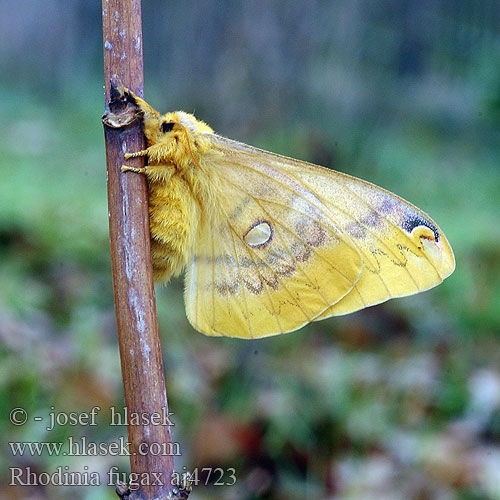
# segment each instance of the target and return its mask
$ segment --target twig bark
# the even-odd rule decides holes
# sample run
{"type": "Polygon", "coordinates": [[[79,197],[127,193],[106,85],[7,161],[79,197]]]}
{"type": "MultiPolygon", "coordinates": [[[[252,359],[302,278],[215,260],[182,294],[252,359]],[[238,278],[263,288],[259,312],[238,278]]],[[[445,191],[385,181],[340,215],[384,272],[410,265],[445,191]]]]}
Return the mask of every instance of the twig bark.
{"type": "MultiPolygon", "coordinates": [[[[150,250],[147,186],[145,176],[122,173],[120,169],[124,161],[123,153],[141,150],[145,147],[141,121],[134,119],[134,112],[127,103],[118,99],[110,104],[110,99],[119,97],[110,82],[122,83],[138,95],[143,96],[143,68],[141,10],[140,0],[102,0],[106,113],[104,117],[108,182],[109,222],[114,293],[125,402],[129,417],[134,414],[141,417],[168,412],[163,366],[158,330],[150,250]]],[[[171,443],[169,426],[140,423],[128,426],[131,472],[138,474],[145,484],[133,493],[120,487],[120,496],[129,498],[158,499],[171,498],[173,488],[171,481],[174,465],[172,456],[152,454],[148,451],[153,443],[171,443]],[[152,475],[153,471],[161,477],[160,485],[152,475]]],[[[143,167],[143,157],[127,162],[130,166],[143,167]]]]}

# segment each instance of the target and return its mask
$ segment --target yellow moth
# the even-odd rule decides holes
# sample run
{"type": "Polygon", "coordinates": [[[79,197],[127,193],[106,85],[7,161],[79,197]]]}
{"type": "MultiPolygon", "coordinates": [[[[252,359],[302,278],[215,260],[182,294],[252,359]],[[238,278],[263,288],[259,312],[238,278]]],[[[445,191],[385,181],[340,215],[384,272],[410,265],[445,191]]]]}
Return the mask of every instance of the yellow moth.
{"type": "Polygon", "coordinates": [[[185,302],[187,317],[194,328],[207,335],[256,338],[293,331],[312,321],[352,312],[390,299],[424,291],[440,283],[453,272],[455,265],[452,249],[439,227],[422,211],[394,194],[367,182],[333,170],[268,152],[218,135],[205,123],[182,111],[160,114],[142,99],[126,90],[126,97],[141,109],[148,148],[142,151],[126,154],[125,158],[147,156],[147,166],[140,170],[125,166],[121,170],[145,174],[148,180],[152,259],[156,280],[166,280],[186,269],[185,302]]]}

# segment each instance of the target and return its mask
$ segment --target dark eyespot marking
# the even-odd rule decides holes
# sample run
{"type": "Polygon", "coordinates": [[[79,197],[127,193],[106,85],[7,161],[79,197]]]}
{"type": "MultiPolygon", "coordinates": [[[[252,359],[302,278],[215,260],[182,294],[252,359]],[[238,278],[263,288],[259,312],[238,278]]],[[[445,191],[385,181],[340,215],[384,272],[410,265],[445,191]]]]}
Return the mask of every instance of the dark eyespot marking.
{"type": "Polygon", "coordinates": [[[438,229],[429,221],[419,215],[415,214],[416,215],[409,215],[404,219],[402,224],[402,228],[410,234],[416,227],[420,226],[424,226],[428,228],[433,231],[436,244],[440,238],[438,229]]]}
{"type": "Polygon", "coordinates": [[[173,128],[175,124],[174,122],[163,122],[161,125],[162,132],[167,133],[165,132],[170,132],[173,128]]]}

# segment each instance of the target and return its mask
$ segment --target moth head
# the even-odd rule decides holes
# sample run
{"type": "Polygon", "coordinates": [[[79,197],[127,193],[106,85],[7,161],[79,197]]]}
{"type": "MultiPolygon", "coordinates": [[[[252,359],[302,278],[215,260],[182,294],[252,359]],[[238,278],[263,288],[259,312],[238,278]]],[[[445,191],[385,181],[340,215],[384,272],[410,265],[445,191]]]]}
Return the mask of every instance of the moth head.
{"type": "Polygon", "coordinates": [[[202,121],[198,120],[191,114],[180,111],[166,113],[163,115],[158,115],[144,114],[144,132],[149,144],[154,144],[171,140],[185,141],[187,139],[191,140],[200,133],[213,133],[212,129],[202,121]]]}
{"type": "Polygon", "coordinates": [[[127,89],[126,96],[129,101],[137,105],[143,116],[144,129],[144,133],[150,145],[176,138],[181,139],[178,134],[182,134],[184,139],[192,137],[202,133],[213,133],[213,129],[204,122],[198,119],[192,114],[181,111],[171,112],[162,115],[151,106],[144,100],[127,89]]]}

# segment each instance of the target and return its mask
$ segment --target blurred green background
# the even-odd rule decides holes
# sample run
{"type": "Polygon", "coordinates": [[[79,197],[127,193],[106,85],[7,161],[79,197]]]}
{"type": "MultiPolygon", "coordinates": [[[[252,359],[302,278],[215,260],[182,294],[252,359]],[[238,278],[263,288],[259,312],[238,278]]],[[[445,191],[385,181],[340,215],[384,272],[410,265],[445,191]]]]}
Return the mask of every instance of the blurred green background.
{"type": "MultiPolygon", "coordinates": [[[[209,338],[194,332],[185,318],[181,280],[156,288],[170,408],[174,413],[173,440],[180,443],[182,456],[176,458],[177,468],[234,467],[237,480],[234,486],[213,486],[213,475],[193,490],[194,499],[465,500],[500,500],[500,5],[497,0],[265,1],[143,1],[146,99],[159,110],[183,109],[195,113],[222,135],[359,176],[403,196],[431,215],[444,230],[457,256],[457,270],[444,284],[428,292],[311,325],[295,333],[258,341],[209,338]]],[[[103,109],[101,5],[81,0],[21,0],[3,3],[0,34],[2,136],[0,147],[0,499],[116,499],[113,488],[105,486],[107,470],[116,465],[126,472],[128,457],[14,454],[8,442],[64,442],[85,436],[88,442],[113,442],[126,435],[126,428],[109,426],[109,407],[123,405],[119,357],[116,338],[108,240],[105,160],[101,116],[103,109]],[[68,470],[100,473],[102,487],[10,486],[12,467],[29,468],[36,474],[67,466],[68,470]],[[46,431],[49,410],[85,412],[98,404],[102,409],[97,427],[65,426],[46,431]],[[24,426],[12,426],[8,413],[15,407],[25,407],[31,419],[24,426]]]]}

